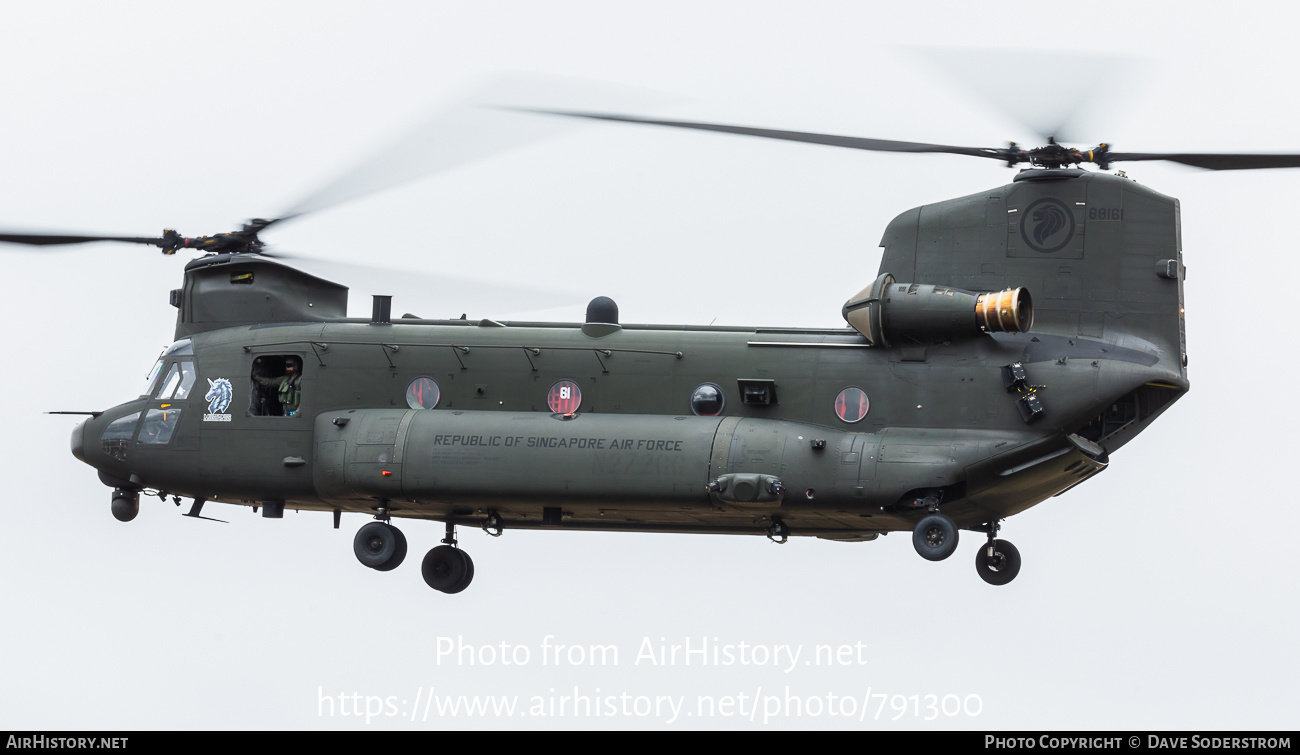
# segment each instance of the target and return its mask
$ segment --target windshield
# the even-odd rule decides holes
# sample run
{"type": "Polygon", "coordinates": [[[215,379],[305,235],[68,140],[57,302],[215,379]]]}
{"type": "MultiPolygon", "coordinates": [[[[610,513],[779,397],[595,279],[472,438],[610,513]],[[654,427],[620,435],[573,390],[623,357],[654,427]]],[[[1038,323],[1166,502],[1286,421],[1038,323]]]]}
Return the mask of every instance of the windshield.
{"type": "Polygon", "coordinates": [[[151,394],[152,391],[164,364],[164,359],[158,359],[149,372],[145,383],[139,395],[143,396],[151,394]]]}

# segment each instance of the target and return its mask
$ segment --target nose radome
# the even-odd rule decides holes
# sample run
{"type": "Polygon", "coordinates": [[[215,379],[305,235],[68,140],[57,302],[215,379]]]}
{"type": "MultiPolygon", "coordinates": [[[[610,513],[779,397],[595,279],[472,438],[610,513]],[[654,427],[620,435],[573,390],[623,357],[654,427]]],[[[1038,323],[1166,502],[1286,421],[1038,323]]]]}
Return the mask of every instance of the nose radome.
{"type": "Polygon", "coordinates": [[[72,455],[84,463],[86,460],[83,448],[84,429],[86,424],[91,420],[87,418],[73,428],[70,442],[72,455]]]}

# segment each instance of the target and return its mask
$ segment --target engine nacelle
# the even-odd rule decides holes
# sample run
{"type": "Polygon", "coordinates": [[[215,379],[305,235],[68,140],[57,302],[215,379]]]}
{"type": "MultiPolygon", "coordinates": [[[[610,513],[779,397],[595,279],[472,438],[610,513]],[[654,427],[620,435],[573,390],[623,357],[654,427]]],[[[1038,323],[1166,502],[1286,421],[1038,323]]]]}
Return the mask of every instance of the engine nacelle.
{"type": "Polygon", "coordinates": [[[930,343],[989,332],[1026,332],[1033,326],[1032,298],[1026,289],[1018,288],[995,292],[975,292],[932,284],[898,283],[891,274],[885,273],[844,305],[842,313],[847,322],[874,345],[888,347],[897,343],[930,343]]]}

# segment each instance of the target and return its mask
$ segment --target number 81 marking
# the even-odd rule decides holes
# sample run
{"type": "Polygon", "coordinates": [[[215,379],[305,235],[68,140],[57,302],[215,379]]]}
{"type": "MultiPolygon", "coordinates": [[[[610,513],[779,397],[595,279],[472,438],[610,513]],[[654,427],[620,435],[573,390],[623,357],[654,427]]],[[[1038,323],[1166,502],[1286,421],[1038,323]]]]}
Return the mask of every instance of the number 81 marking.
{"type": "Polygon", "coordinates": [[[555,413],[562,414],[571,414],[577,411],[581,404],[582,396],[580,388],[572,380],[561,380],[552,385],[548,393],[547,400],[550,410],[555,413]]]}

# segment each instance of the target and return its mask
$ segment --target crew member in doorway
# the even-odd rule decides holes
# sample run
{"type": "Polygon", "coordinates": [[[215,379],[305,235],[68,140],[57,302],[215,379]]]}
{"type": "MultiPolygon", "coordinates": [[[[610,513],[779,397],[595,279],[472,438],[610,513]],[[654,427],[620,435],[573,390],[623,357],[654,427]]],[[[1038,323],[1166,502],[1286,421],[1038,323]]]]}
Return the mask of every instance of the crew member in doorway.
{"type": "Polygon", "coordinates": [[[300,376],[296,368],[295,360],[289,358],[285,365],[285,374],[278,376],[270,377],[254,374],[253,379],[259,384],[276,390],[276,396],[283,416],[294,416],[299,409],[300,397],[300,376]]]}

